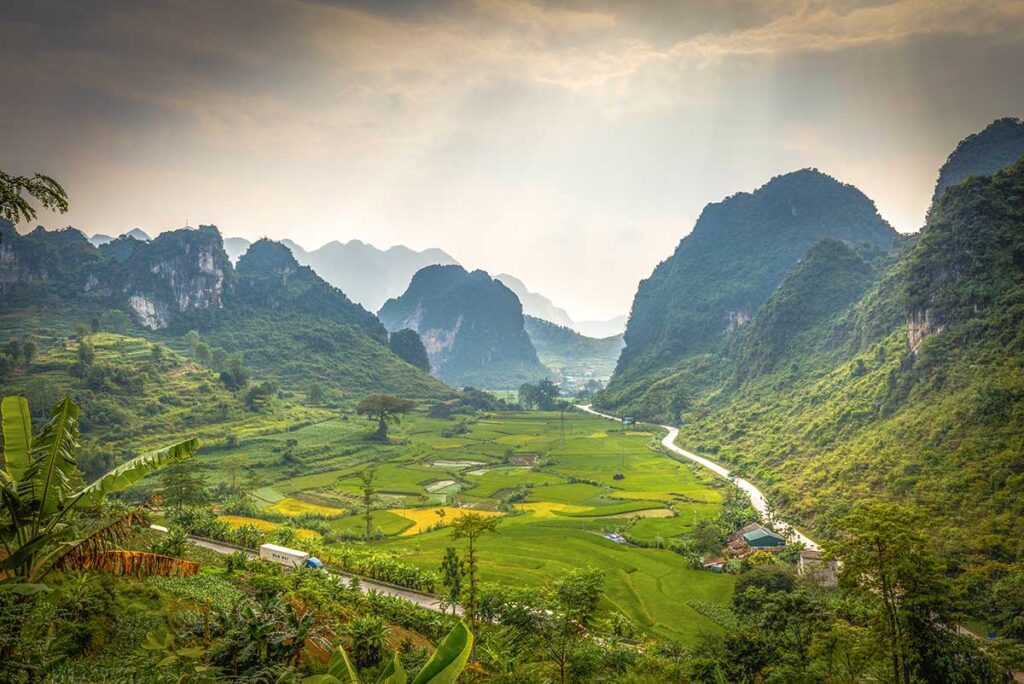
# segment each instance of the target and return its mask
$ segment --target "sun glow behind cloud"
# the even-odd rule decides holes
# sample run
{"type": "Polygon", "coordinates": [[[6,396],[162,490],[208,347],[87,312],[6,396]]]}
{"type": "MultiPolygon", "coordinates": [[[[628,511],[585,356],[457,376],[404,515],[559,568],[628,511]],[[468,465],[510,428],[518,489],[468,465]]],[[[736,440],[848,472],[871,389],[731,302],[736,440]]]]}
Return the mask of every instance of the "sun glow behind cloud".
{"type": "Polygon", "coordinates": [[[13,171],[46,171],[66,182],[73,203],[70,217],[42,217],[47,225],[73,224],[88,232],[118,233],[137,225],[152,233],[193,222],[217,223],[226,235],[289,237],[308,247],[352,236],[381,245],[439,246],[469,266],[515,274],[580,318],[607,317],[627,310],[637,282],[685,236],[704,205],[798,167],[815,166],[863,189],[898,229],[915,230],[921,223],[938,167],[957,140],[997,117],[1024,112],[1024,82],[1018,64],[1024,42],[1024,2],[764,2],[538,3],[501,1],[372,3],[265,0],[250,3],[110,2],[46,2],[0,10],[3,92],[15,94],[0,115],[4,165],[13,171]]]}

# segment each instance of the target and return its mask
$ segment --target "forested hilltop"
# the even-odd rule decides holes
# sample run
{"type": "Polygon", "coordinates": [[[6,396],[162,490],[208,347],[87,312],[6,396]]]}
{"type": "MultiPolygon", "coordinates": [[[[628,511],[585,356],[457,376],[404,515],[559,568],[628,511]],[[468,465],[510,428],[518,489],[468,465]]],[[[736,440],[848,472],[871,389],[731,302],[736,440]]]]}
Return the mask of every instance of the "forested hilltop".
{"type": "Polygon", "coordinates": [[[313,383],[352,397],[374,390],[414,396],[438,396],[448,391],[440,382],[394,355],[387,347],[388,333],[373,314],[350,301],[344,293],[326,283],[308,267],[300,266],[285,246],[265,239],[253,244],[234,268],[226,255],[219,231],[212,226],[166,232],[148,243],[126,235],[96,248],[75,228],[49,232],[39,228],[26,235],[18,235],[9,222],[0,224],[3,242],[0,246],[0,314],[11,334],[37,335],[47,344],[72,336],[77,323],[101,328],[99,321],[108,321],[105,329],[174,345],[189,331],[197,331],[214,370],[222,371],[227,356],[238,355],[246,366],[290,389],[306,391],[313,383]]]}
{"type": "Polygon", "coordinates": [[[682,240],[673,255],[657,267],[638,287],[625,335],[626,345],[618,361],[614,377],[599,401],[604,408],[630,407],[633,412],[652,417],[671,415],[683,397],[664,384],[677,384],[667,378],[686,369],[676,368],[677,362],[717,350],[728,333],[745,325],[811,246],[823,238],[835,238],[857,247],[871,259],[891,248],[898,235],[878,214],[874,204],[858,190],[810,168],[775,178],[753,193],[740,193],[705,208],[691,233],[682,240]]]}
{"type": "MultiPolygon", "coordinates": [[[[1000,578],[1024,553],[1018,540],[1024,528],[1017,493],[1021,487],[1024,398],[1024,159],[991,176],[979,175],[994,162],[975,159],[969,179],[947,189],[930,210],[927,224],[918,236],[897,241],[897,249],[887,254],[846,241],[824,240],[811,247],[744,325],[718,332],[717,340],[677,357],[670,367],[637,374],[625,353],[615,380],[594,402],[606,408],[681,424],[681,443],[733,465],[770,489],[774,503],[829,538],[838,533],[837,522],[859,501],[881,497],[920,505],[952,569],[975,579],[970,592],[1000,578]]],[[[642,323],[650,315],[642,286],[632,317],[642,323]]],[[[735,272],[744,273],[741,254],[735,272]]],[[[956,150],[969,149],[973,136],[956,150]]]]}

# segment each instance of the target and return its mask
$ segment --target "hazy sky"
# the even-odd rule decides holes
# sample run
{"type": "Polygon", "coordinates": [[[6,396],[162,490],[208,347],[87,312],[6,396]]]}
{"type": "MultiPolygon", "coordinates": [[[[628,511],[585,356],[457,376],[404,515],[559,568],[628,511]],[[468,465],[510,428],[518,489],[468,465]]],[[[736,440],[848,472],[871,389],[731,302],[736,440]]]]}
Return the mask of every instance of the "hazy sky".
{"type": "Polygon", "coordinates": [[[137,226],[152,234],[185,224],[216,223],[226,236],[291,238],[310,249],[333,239],[442,248],[468,266],[514,274],[580,319],[627,313],[638,281],[671,252],[707,203],[762,184],[774,175],[812,165],[861,188],[900,231],[919,228],[940,165],[958,140],[1000,116],[1024,114],[1024,2],[747,0],[651,2],[359,1],[239,0],[235,2],[35,1],[0,5],[0,89],[0,168],[13,173],[45,172],[65,183],[73,208],[66,217],[39,216],[42,224],[115,234],[137,226]]]}

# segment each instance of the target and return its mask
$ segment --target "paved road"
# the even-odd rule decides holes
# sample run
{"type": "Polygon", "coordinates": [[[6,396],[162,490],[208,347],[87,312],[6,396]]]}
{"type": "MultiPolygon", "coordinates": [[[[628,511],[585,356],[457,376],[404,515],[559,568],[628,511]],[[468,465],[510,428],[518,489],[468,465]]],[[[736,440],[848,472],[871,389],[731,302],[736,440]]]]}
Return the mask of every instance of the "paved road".
{"type": "MultiPolygon", "coordinates": [[[[750,500],[752,505],[763,517],[767,517],[769,507],[767,498],[757,487],[745,479],[733,476],[727,468],[711,460],[688,451],[676,445],[675,441],[679,432],[677,428],[661,424],[661,427],[669,432],[662,442],[664,447],[710,470],[720,476],[729,480],[746,493],[750,500]]],[[[811,539],[791,525],[776,518],[773,522],[774,527],[779,531],[790,536],[803,543],[808,549],[819,550],[819,544],[811,539]]],[[[589,413],[607,419],[619,421],[620,418],[593,410],[590,405],[580,405],[580,408],[589,413]]]]}
{"type": "MultiPolygon", "coordinates": [[[[439,612],[445,612],[436,596],[379,582],[371,579],[358,576],[359,586],[362,593],[367,593],[372,589],[384,594],[397,597],[411,602],[422,607],[439,612]]],[[[228,555],[242,550],[252,559],[258,558],[258,554],[249,549],[244,549],[235,545],[227,544],[204,538],[189,536],[190,543],[200,547],[208,549],[221,554],[228,555]]],[[[350,581],[354,576],[348,573],[330,570],[331,574],[350,581]]],[[[462,609],[456,606],[456,614],[461,615],[462,609]]]]}

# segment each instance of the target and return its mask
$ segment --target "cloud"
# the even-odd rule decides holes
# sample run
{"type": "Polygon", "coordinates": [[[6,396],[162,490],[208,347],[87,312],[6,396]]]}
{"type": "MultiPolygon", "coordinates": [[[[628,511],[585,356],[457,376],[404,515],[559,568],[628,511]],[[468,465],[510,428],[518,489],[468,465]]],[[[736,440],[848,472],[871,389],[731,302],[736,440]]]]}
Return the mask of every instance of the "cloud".
{"type": "Polygon", "coordinates": [[[904,230],[919,225],[938,166],[958,139],[998,117],[1024,112],[1024,77],[1017,66],[1024,47],[1024,4],[1012,2],[864,2],[805,0],[653,0],[639,4],[602,0],[415,0],[381,3],[365,0],[252,0],[242,13],[235,2],[41,0],[0,6],[0,88],[9,95],[0,114],[0,149],[9,171],[46,171],[61,179],[71,192],[72,214],[46,221],[76,223],[88,231],[114,232],[139,225],[153,232],[181,225],[186,215],[238,235],[288,237],[314,245],[336,238],[443,247],[471,265],[514,273],[569,307],[598,318],[627,310],[635,285],[690,228],[703,205],[802,166],[817,166],[861,187],[904,230]]]}

